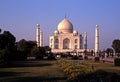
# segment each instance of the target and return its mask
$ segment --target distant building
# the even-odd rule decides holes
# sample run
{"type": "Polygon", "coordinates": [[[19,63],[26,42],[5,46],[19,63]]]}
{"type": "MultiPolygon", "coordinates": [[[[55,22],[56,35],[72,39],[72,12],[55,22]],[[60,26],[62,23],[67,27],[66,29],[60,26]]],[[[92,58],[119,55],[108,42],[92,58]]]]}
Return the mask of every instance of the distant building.
{"type": "Polygon", "coordinates": [[[58,25],[57,29],[53,32],[55,33],[49,37],[49,45],[51,48],[52,52],[56,53],[61,52],[71,52],[75,51],[79,52],[83,51],[82,52],[87,48],[87,35],[86,31],[84,34],[79,34],[77,30],[74,30],[72,23],[65,17],[58,25]],[[83,43],[85,48],[84,50],[83,48],[83,43]],[[85,39],[84,41],[82,40],[85,39]]]}

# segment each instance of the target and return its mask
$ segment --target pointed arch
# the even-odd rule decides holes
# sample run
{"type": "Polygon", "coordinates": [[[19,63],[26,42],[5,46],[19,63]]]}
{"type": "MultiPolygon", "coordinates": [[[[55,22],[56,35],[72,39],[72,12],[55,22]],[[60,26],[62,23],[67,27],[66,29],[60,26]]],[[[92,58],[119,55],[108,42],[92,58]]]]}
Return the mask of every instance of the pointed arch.
{"type": "Polygon", "coordinates": [[[69,49],[70,44],[70,40],[67,38],[66,37],[63,41],[63,49],[69,49]]]}

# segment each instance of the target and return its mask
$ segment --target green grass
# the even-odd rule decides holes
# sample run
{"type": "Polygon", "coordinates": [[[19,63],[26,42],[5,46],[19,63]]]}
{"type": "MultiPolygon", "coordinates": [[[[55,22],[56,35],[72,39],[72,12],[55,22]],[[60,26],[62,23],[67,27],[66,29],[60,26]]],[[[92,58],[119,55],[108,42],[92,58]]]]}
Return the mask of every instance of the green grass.
{"type": "Polygon", "coordinates": [[[22,82],[20,81],[27,82],[43,82],[52,81],[50,82],[56,81],[54,82],[58,81],[56,82],[66,81],[66,78],[64,74],[57,64],[56,61],[20,61],[22,62],[17,62],[13,63],[16,64],[10,67],[4,67],[0,68],[0,82],[12,81],[13,82],[22,82]]]}

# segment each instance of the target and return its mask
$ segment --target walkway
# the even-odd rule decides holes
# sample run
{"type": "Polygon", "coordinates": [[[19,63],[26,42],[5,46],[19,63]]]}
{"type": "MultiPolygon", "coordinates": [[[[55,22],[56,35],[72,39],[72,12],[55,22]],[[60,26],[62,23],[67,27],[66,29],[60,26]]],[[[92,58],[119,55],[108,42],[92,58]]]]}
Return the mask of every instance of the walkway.
{"type": "MultiPolygon", "coordinates": [[[[101,62],[114,63],[114,58],[116,57],[112,57],[102,58],[100,56],[100,60],[101,62]]],[[[88,56],[89,59],[94,60],[94,56],[88,56]]]]}

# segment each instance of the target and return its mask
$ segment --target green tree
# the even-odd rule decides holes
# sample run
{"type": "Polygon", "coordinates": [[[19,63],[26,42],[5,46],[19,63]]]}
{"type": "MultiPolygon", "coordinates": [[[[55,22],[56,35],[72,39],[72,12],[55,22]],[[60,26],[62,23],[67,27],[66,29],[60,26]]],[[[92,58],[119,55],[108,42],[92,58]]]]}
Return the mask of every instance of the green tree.
{"type": "Polygon", "coordinates": [[[31,52],[31,56],[37,56],[41,53],[40,52],[39,48],[35,46],[36,47],[32,48],[31,52]]]}
{"type": "Polygon", "coordinates": [[[15,35],[13,35],[8,31],[4,31],[3,34],[0,34],[0,53],[1,57],[0,55],[1,58],[0,59],[3,59],[5,63],[6,61],[7,63],[15,59],[14,58],[14,57],[16,49],[15,44],[16,38],[13,36],[15,35]]]}
{"type": "Polygon", "coordinates": [[[119,39],[115,39],[112,43],[112,46],[115,51],[115,53],[120,53],[120,40],[119,39]]]}
{"type": "Polygon", "coordinates": [[[106,52],[108,55],[108,56],[112,55],[113,57],[113,53],[114,53],[112,48],[108,48],[107,47],[106,52]]]}
{"type": "Polygon", "coordinates": [[[15,44],[16,38],[8,31],[4,31],[4,33],[0,35],[0,47],[1,49],[5,49],[6,48],[10,50],[14,50],[15,48],[15,44]]]}
{"type": "Polygon", "coordinates": [[[51,48],[48,46],[44,46],[45,52],[47,53],[51,53],[51,48]]]}
{"type": "Polygon", "coordinates": [[[51,48],[49,46],[45,46],[43,47],[34,47],[31,52],[32,55],[37,57],[35,58],[38,59],[43,59],[43,56],[48,56],[49,58],[52,54],[51,53],[51,48]]]}
{"type": "Polygon", "coordinates": [[[20,41],[16,43],[18,52],[22,54],[18,54],[21,55],[22,55],[23,58],[21,59],[26,59],[29,54],[30,56],[32,48],[37,45],[36,44],[34,41],[27,41],[23,39],[21,40],[20,41]]]}
{"type": "Polygon", "coordinates": [[[46,52],[44,47],[38,47],[39,51],[39,55],[38,53],[36,57],[38,59],[43,59],[43,55],[44,57],[46,55],[45,51],[46,52]]]}

